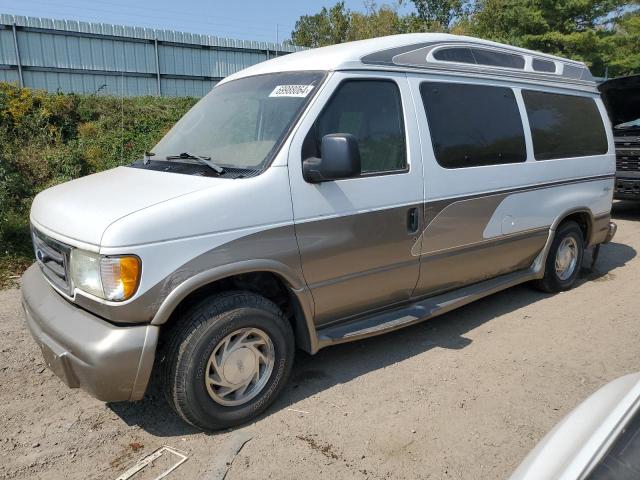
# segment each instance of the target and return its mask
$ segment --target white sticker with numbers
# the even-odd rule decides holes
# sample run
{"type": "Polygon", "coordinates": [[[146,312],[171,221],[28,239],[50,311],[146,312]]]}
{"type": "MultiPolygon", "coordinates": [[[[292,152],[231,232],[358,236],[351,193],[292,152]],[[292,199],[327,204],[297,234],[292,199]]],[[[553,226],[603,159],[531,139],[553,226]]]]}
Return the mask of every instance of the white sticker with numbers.
{"type": "Polygon", "coordinates": [[[311,91],[315,87],[312,85],[277,85],[268,97],[306,97],[311,91]]]}

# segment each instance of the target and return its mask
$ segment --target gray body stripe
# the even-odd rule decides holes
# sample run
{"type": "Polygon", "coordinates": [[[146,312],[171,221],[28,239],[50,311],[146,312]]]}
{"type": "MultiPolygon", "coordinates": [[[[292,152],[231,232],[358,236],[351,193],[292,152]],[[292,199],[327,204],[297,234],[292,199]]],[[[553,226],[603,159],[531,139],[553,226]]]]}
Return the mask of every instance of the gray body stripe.
{"type": "Polygon", "coordinates": [[[412,249],[412,256],[453,248],[457,246],[477,243],[483,240],[483,232],[498,206],[508,194],[498,194],[464,199],[455,201],[447,204],[429,221],[412,249]]]}
{"type": "Polygon", "coordinates": [[[302,292],[307,288],[302,276],[297,244],[293,225],[286,225],[250,234],[219,246],[195,257],[177,269],[135,300],[124,305],[112,306],[100,303],[83,296],[76,296],[76,302],[84,308],[112,321],[130,323],[148,321],[152,320],[164,301],[180,284],[201,273],[236,263],[254,261],[256,271],[268,271],[281,275],[294,291],[302,292]]]}
{"type": "Polygon", "coordinates": [[[462,250],[473,248],[481,248],[484,246],[493,245],[498,246],[523,237],[527,237],[539,235],[539,234],[546,235],[549,230],[549,227],[542,227],[514,233],[471,243],[462,244],[438,250],[429,251],[423,254],[426,259],[436,258],[442,256],[448,256],[453,255],[462,250]]]}
{"type": "Polygon", "coordinates": [[[512,194],[546,189],[555,187],[609,179],[613,179],[614,175],[600,175],[546,183],[507,189],[498,190],[491,192],[454,197],[429,201],[425,205],[425,226],[420,237],[412,249],[413,255],[428,254],[441,250],[457,248],[462,245],[469,245],[481,242],[485,240],[482,233],[493,213],[502,200],[512,194]],[[450,212],[452,218],[441,218],[452,208],[457,209],[450,212]],[[465,224],[465,228],[462,232],[458,226],[465,224]],[[450,231],[447,236],[447,226],[450,231]]]}
{"type": "MultiPolygon", "coordinates": [[[[614,179],[616,175],[596,175],[598,176],[583,177],[572,179],[543,183],[505,189],[499,189],[485,192],[434,199],[426,199],[425,206],[428,212],[432,212],[430,216],[426,216],[425,219],[431,218],[448,205],[455,202],[471,199],[495,195],[517,193],[548,188],[556,186],[568,185],[607,179],[614,179]]],[[[296,219],[296,224],[310,223],[320,221],[344,217],[352,217],[358,215],[397,208],[409,208],[419,203],[419,199],[413,202],[410,202],[367,210],[362,212],[321,216],[305,218],[300,220],[296,219]]]]}
{"type": "Polygon", "coordinates": [[[578,183],[582,183],[615,178],[615,174],[608,174],[604,175],[599,175],[549,182],[524,186],[505,189],[501,189],[473,194],[449,197],[430,200],[427,200],[427,204],[439,202],[445,202],[452,203],[452,202],[500,194],[507,194],[538,190],[558,186],[569,185],[578,183]]]}
{"type": "Polygon", "coordinates": [[[371,64],[378,65],[382,64],[392,66],[396,66],[393,62],[393,58],[398,55],[416,50],[430,45],[434,45],[434,42],[422,42],[415,44],[387,49],[364,56],[361,60],[363,64],[371,64]]]}

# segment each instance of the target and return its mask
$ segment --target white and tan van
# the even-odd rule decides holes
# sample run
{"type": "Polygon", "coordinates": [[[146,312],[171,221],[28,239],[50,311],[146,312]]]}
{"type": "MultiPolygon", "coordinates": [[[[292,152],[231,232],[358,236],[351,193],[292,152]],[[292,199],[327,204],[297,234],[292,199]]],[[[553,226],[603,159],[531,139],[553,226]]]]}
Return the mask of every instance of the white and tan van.
{"type": "Polygon", "coordinates": [[[28,325],[51,369],[71,387],[81,387],[103,401],[141,400],[154,368],[170,404],[185,421],[206,430],[242,423],[264,411],[286,384],[297,347],[312,354],[324,347],[376,335],[420,322],[508,287],[530,280],[549,293],[567,289],[575,283],[586,248],[609,242],[616,230],[610,218],[615,169],[614,143],[607,114],[587,66],[577,62],[477,39],[440,34],[413,34],[366,40],[292,54],[250,67],[221,81],[140,161],[50,188],[36,197],[30,214],[37,262],[23,276],[23,301],[28,325]]]}

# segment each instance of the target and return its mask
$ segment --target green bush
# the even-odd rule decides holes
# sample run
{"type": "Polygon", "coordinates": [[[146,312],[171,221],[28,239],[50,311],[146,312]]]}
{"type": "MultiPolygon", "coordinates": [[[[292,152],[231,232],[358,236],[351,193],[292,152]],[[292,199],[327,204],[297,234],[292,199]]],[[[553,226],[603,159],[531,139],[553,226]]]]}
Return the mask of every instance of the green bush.
{"type": "Polygon", "coordinates": [[[139,158],[159,140],[168,130],[197,100],[193,98],[165,98],[151,97],[121,98],[93,95],[55,94],[23,88],[0,82],[0,286],[6,285],[30,263],[32,256],[29,234],[29,210],[33,197],[44,188],[82,176],[129,163],[139,158]]]}

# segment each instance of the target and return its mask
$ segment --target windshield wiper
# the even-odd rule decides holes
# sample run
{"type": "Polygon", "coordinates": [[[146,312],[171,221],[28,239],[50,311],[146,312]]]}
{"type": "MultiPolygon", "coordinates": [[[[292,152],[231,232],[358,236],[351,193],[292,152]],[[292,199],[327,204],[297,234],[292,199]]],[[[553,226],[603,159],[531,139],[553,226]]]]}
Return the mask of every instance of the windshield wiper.
{"type": "Polygon", "coordinates": [[[211,157],[198,155],[193,154],[189,152],[183,152],[178,155],[167,156],[166,159],[168,160],[183,159],[191,159],[196,160],[200,163],[210,168],[220,175],[224,174],[226,171],[224,168],[218,165],[211,161],[211,157]]]}

